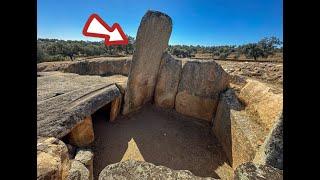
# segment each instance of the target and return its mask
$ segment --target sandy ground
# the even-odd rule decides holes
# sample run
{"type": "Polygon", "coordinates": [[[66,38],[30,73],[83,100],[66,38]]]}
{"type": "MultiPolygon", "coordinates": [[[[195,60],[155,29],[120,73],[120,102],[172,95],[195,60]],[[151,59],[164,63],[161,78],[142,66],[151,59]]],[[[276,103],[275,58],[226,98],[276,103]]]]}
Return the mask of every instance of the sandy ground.
{"type": "Polygon", "coordinates": [[[94,176],[97,180],[99,174],[104,167],[110,164],[118,162],[122,160],[133,159],[145,161],[153,163],[157,165],[161,165],[178,170],[189,170],[197,176],[206,177],[210,176],[216,178],[227,179],[231,179],[233,170],[227,164],[225,155],[220,145],[215,137],[211,132],[210,125],[206,122],[201,121],[179,115],[175,112],[159,109],[152,105],[147,105],[138,112],[128,117],[121,116],[113,123],[107,122],[107,112],[102,112],[96,113],[93,117],[93,121],[95,133],[94,152],[94,176]]]}

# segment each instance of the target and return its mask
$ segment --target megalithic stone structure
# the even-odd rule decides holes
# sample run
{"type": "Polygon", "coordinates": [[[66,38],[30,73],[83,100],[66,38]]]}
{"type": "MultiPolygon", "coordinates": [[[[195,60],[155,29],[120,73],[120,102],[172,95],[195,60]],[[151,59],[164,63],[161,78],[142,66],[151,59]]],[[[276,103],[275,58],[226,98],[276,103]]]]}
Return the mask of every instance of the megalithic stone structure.
{"type": "Polygon", "coordinates": [[[168,46],[168,42],[172,31],[172,22],[171,18],[167,15],[161,12],[155,11],[148,11],[143,17],[140,24],[137,34],[136,38],[135,51],[133,56],[127,83],[127,90],[125,95],[124,102],[123,114],[127,114],[134,111],[138,110],[141,106],[147,102],[152,100],[156,83],[162,55],[168,46]]]}

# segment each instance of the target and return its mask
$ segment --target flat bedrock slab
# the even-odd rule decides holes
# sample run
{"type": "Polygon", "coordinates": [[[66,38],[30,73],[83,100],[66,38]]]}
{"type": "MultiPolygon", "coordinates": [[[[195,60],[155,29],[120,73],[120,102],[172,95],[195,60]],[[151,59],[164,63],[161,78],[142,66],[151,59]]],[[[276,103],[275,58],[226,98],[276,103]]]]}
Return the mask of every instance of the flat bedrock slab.
{"type": "Polygon", "coordinates": [[[121,83],[125,82],[127,78],[124,76],[119,75],[106,77],[94,76],[82,76],[75,74],[69,73],[51,72],[37,78],[38,85],[37,88],[37,132],[38,136],[49,136],[61,138],[68,134],[74,127],[99,109],[121,95],[120,91],[115,84],[119,82],[121,83]]]}
{"type": "Polygon", "coordinates": [[[182,67],[182,61],[175,59],[170,55],[166,53],[164,53],[162,57],[162,59],[158,76],[157,84],[156,84],[154,100],[155,100],[155,104],[160,107],[167,108],[174,108],[175,100],[181,75],[182,67]]]}
{"type": "Polygon", "coordinates": [[[126,160],[128,161],[124,161],[106,166],[100,173],[99,176],[99,180],[110,180],[125,179],[129,180],[152,179],[175,179],[179,180],[186,179],[197,179],[195,180],[205,179],[209,180],[215,178],[208,178],[210,177],[204,178],[198,177],[192,174],[190,171],[186,170],[173,170],[164,166],[157,166],[151,163],[139,161],[131,160],[126,160]]]}
{"type": "Polygon", "coordinates": [[[189,60],[185,62],[183,67],[181,77],[178,88],[178,92],[175,99],[175,108],[179,113],[201,119],[211,121],[214,116],[219,99],[219,94],[228,87],[229,83],[229,77],[227,73],[222,69],[222,67],[213,61],[197,60],[189,60]]]}
{"type": "Polygon", "coordinates": [[[137,35],[135,47],[135,52],[134,52],[130,69],[127,85],[127,91],[125,95],[124,101],[124,105],[123,114],[127,114],[134,111],[138,110],[143,105],[147,102],[152,100],[156,83],[158,73],[162,55],[165,50],[168,46],[168,42],[171,34],[172,28],[172,22],[171,18],[167,15],[163,13],[155,11],[148,11],[141,20],[137,35]]]}

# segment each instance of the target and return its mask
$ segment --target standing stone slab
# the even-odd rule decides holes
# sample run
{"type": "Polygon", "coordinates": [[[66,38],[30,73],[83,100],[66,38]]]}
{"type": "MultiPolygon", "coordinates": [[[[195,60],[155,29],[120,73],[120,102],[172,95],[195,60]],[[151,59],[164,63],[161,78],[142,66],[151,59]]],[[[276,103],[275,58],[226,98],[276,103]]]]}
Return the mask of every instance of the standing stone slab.
{"type": "Polygon", "coordinates": [[[273,126],[280,118],[282,114],[283,104],[283,94],[280,92],[275,92],[274,88],[265,83],[260,82],[256,80],[250,79],[246,79],[247,83],[241,90],[239,94],[239,98],[247,105],[247,109],[251,114],[259,117],[259,123],[264,127],[269,130],[271,130],[273,126]]]}
{"type": "Polygon", "coordinates": [[[120,95],[120,96],[114,99],[111,103],[110,118],[109,117],[110,121],[111,122],[115,121],[115,120],[120,112],[122,100],[122,95],[120,95]]]}
{"type": "Polygon", "coordinates": [[[127,114],[134,111],[139,109],[142,105],[151,100],[152,100],[162,55],[165,50],[168,46],[168,42],[171,34],[172,28],[172,22],[171,18],[167,15],[163,13],[155,11],[148,11],[143,17],[138,30],[136,41],[136,48],[133,57],[128,79],[127,87],[127,91],[125,95],[123,114],[127,114]]]}
{"type": "Polygon", "coordinates": [[[171,55],[165,53],[162,58],[162,60],[157,83],[155,91],[155,104],[160,107],[167,108],[174,108],[175,101],[175,97],[177,92],[178,87],[182,69],[182,62],[183,61],[174,59],[171,55]]]}
{"type": "Polygon", "coordinates": [[[283,115],[282,115],[279,121],[275,124],[273,128],[270,132],[263,145],[262,145],[257,153],[253,162],[257,164],[266,164],[271,166],[282,170],[283,168],[283,115]]]}
{"type": "Polygon", "coordinates": [[[175,107],[176,111],[182,114],[205,120],[211,121],[216,109],[218,103],[219,97],[220,92],[227,88],[229,83],[229,78],[228,74],[224,71],[220,65],[213,61],[199,60],[188,60],[183,67],[177,95],[176,94],[175,107]]]}
{"type": "Polygon", "coordinates": [[[81,122],[73,128],[68,136],[70,144],[80,147],[82,147],[90,145],[94,140],[94,132],[93,130],[92,119],[90,115],[89,117],[87,117],[81,122]]]}
{"type": "Polygon", "coordinates": [[[216,115],[214,120],[212,129],[215,135],[220,142],[224,150],[229,162],[230,166],[234,168],[245,162],[252,161],[258,148],[262,144],[265,137],[267,133],[260,125],[255,122],[257,121],[247,114],[243,105],[238,99],[234,90],[233,89],[229,89],[221,94],[219,103],[217,108],[216,115]]]}

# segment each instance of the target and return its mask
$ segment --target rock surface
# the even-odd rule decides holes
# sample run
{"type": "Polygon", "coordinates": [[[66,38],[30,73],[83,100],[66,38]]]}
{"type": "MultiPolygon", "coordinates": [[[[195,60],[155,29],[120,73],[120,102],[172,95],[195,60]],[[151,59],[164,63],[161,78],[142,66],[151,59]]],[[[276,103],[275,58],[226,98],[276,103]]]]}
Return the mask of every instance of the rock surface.
{"type": "Polygon", "coordinates": [[[96,58],[78,61],[73,62],[63,69],[63,72],[74,73],[81,75],[96,75],[107,76],[114,75],[118,74],[127,76],[128,75],[131,63],[131,57],[121,57],[119,58],[104,57],[100,58],[96,58]]]}
{"type": "Polygon", "coordinates": [[[76,160],[72,160],[71,167],[69,171],[69,174],[67,180],[89,180],[90,174],[89,175],[89,170],[80,162],[76,160]]]}
{"type": "Polygon", "coordinates": [[[236,168],[234,178],[234,180],[282,180],[283,178],[283,172],[280,170],[267,165],[257,165],[251,162],[247,162],[249,163],[245,163],[236,168]]]}
{"type": "Polygon", "coordinates": [[[283,105],[283,97],[282,93],[274,93],[272,87],[270,87],[266,84],[252,79],[247,79],[247,83],[241,90],[239,94],[239,98],[246,104],[246,110],[253,116],[257,116],[258,123],[269,131],[271,130],[274,124],[279,120],[282,113],[283,105]]]}
{"type": "Polygon", "coordinates": [[[102,170],[99,176],[99,180],[111,180],[126,179],[130,180],[159,179],[200,179],[214,179],[212,178],[203,178],[195,176],[189,171],[185,170],[173,170],[169,168],[162,166],[157,166],[151,163],[139,161],[129,160],[109,165],[102,170]]]}
{"type": "Polygon", "coordinates": [[[221,94],[219,103],[217,109],[216,115],[214,120],[212,129],[214,133],[219,140],[226,154],[229,161],[230,165],[234,168],[243,163],[253,160],[255,154],[259,147],[263,142],[267,135],[267,131],[258,124],[254,118],[247,114],[244,107],[238,99],[235,93],[232,89],[228,89],[227,91],[221,94]]]}
{"type": "Polygon", "coordinates": [[[154,100],[155,100],[155,104],[160,107],[167,108],[174,108],[175,101],[175,97],[177,92],[178,87],[182,69],[182,61],[174,59],[170,54],[164,53],[162,59],[158,76],[157,84],[156,84],[154,100]]]}
{"type": "Polygon", "coordinates": [[[110,119],[110,122],[116,121],[115,120],[120,112],[122,101],[122,95],[120,95],[120,96],[114,99],[111,103],[110,117],[109,121],[110,119]]]}
{"type": "Polygon", "coordinates": [[[179,113],[190,116],[209,121],[211,121],[214,116],[218,102],[219,98],[219,93],[227,88],[229,83],[229,77],[227,73],[222,69],[222,67],[213,61],[197,60],[188,60],[184,65],[182,70],[181,79],[178,88],[178,92],[176,96],[175,104],[175,108],[179,113]]]}
{"type": "Polygon", "coordinates": [[[58,71],[64,71],[64,69],[66,69],[69,65],[70,63],[71,65],[72,61],[57,61],[53,62],[48,62],[38,63],[37,66],[37,72],[41,72],[58,71]]]}
{"type": "Polygon", "coordinates": [[[55,138],[51,137],[49,138],[39,137],[37,141],[37,179],[40,180],[46,180],[53,179],[51,180],[62,179],[66,179],[70,166],[69,156],[67,146],[61,141],[55,138]]]}
{"type": "Polygon", "coordinates": [[[82,121],[74,127],[68,135],[68,137],[69,143],[78,147],[84,147],[90,145],[94,140],[94,132],[93,130],[92,119],[90,115],[89,117],[87,117],[82,121]]]}
{"type": "Polygon", "coordinates": [[[168,46],[168,42],[171,34],[172,28],[172,22],[171,18],[167,15],[163,13],[155,11],[148,11],[144,16],[141,21],[137,34],[136,38],[135,51],[133,55],[132,61],[127,84],[127,91],[125,95],[124,101],[124,105],[123,114],[127,114],[134,111],[138,110],[141,106],[147,102],[152,100],[154,93],[156,82],[162,55],[165,50],[168,46]]]}
{"type": "Polygon", "coordinates": [[[222,66],[225,70],[225,71],[231,75],[239,75],[244,77],[257,79],[267,83],[271,83],[279,86],[282,87],[283,81],[283,63],[258,62],[242,62],[226,61],[222,61],[216,60],[216,62],[222,66]]]}
{"type": "Polygon", "coordinates": [[[92,151],[93,150],[87,149],[79,149],[75,157],[75,161],[76,160],[82,163],[89,171],[89,179],[92,180],[93,178],[93,161],[94,155],[92,151]]]}
{"type": "Polygon", "coordinates": [[[250,79],[246,79],[246,83],[237,95],[231,88],[221,95],[213,125],[213,131],[214,133],[221,143],[229,160],[230,165],[234,168],[245,162],[256,160],[258,162],[264,164],[266,163],[266,159],[269,155],[275,165],[274,159],[281,158],[282,153],[281,150],[282,144],[281,137],[279,133],[272,137],[271,133],[274,126],[279,127],[278,123],[282,112],[282,93],[273,93],[273,89],[266,84],[250,79]],[[266,145],[270,140],[272,144],[266,145]]]}
{"type": "Polygon", "coordinates": [[[283,114],[280,119],[274,126],[272,130],[266,139],[264,143],[260,148],[260,149],[257,153],[253,162],[257,164],[266,164],[271,166],[282,170],[283,168],[283,114]]]}
{"type": "Polygon", "coordinates": [[[119,82],[121,83],[125,82],[127,78],[124,76],[118,75],[106,77],[92,76],[82,76],[75,74],[69,73],[51,72],[37,78],[37,132],[38,136],[51,136],[61,138],[68,134],[71,130],[73,128],[83,120],[105,105],[109,103],[121,95],[120,91],[115,84],[119,82]]]}

